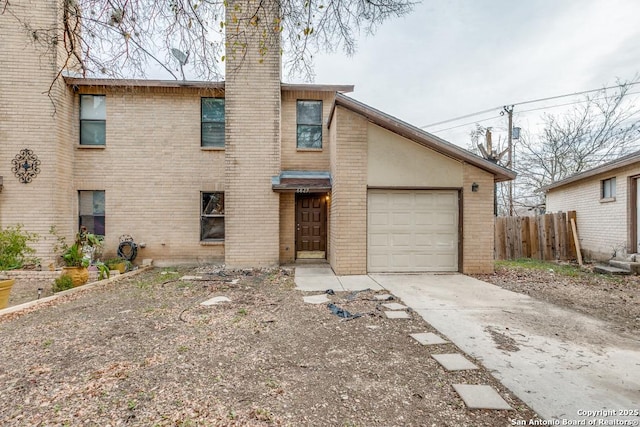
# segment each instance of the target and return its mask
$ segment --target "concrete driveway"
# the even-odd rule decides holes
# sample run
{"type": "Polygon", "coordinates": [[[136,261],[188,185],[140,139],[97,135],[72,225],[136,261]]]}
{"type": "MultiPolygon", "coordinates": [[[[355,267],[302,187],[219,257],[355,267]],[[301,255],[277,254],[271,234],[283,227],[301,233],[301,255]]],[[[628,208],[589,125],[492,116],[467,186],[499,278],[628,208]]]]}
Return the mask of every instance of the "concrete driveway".
{"type": "Polygon", "coordinates": [[[608,422],[627,419],[633,426],[640,422],[640,416],[622,414],[621,410],[640,411],[640,342],[637,337],[624,337],[610,331],[605,323],[578,313],[459,274],[413,274],[409,275],[387,274],[370,274],[370,278],[395,295],[464,351],[477,359],[503,383],[545,419],[572,420],[595,420],[594,425],[623,425],[597,423],[599,419],[608,422]],[[601,410],[617,411],[608,413],[587,413],[601,410]]]}

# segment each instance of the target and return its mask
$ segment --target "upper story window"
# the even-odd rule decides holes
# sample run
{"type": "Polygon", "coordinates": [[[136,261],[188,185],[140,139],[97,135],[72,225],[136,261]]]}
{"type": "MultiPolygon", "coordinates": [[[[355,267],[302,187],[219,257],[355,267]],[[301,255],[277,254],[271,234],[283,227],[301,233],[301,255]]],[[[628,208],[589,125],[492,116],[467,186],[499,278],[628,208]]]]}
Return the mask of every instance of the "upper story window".
{"type": "Polygon", "coordinates": [[[312,100],[299,100],[297,103],[297,148],[301,148],[322,149],[322,101],[312,100]]]}
{"type": "Polygon", "coordinates": [[[98,235],[105,236],[105,191],[98,190],[96,191],[79,191],[79,227],[85,226],[88,232],[98,235]]]}
{"type": "Polygon", "coordinates": [[[201,146],[205,147],[224,148],[225,144],[225,102],[224,98],[201,98],[201,146]]]}
{"type": "Polygon", "coordinates": [[[616,178],[614,177],[612,178],[606,179],[602,181],[602,185],[601,196],[602,199],[608,199],[615,198],[616,196],[616,178]]]}
{"type": "Polygon", "coordinates": [[[80,145],[105,145],[106,141],[106,95],[80,95],[80,145]]]}

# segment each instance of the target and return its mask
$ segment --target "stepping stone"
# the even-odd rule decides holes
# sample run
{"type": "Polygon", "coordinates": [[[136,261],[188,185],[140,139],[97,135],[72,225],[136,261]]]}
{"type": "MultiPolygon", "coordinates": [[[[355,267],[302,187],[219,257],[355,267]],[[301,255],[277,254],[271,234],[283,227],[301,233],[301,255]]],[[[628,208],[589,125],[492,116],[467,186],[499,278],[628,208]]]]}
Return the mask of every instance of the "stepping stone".
{"type": "Polygon", "coordinates": [[[454,384],[453,387],[460,396],[468,408],[473,409],[486,409],[509,410],[513,409],[508,404],[491,386],[481,385],[454,384]]]}
{"type": "Polygon", "coordinates": [[[444,344],[448,342],[437,335],[429,332],[430,333],[419,333],[411,334],[409,335],[423,345],[431,345],[444,344]]]}
{"type": "Polygon", "coordinates": [[[321,304],[325,303],[330,302],[330,300],[327,296],[326,294],[318,294],[320,295],[305,296],[303,299],[305,303],[314,304],[321,304]]]}
{"type": "Polygon", "coordinates": [[[478,369],[478,367],[470,361],[460,354],[455,353],[451,354],[432,354],[433,358],[448,371],[467,370],[471,370],[478,369]]]}
{"type": "Polygon", "coordinates": [[[410,318],[410,314],[405,311],[386,311],[384,312],[387,317],[387,318],[394,319],[406,319],[410,318]]]}
{"type": "Polygon", "coordinates": [[[205,301],[201,303],[201,305],[208,306],[210,306],[228,302],[232,302],[231,301],[228,297],[222,296],[217,296],[205,301]]]}
{"type": "Polygon", "coordinates": [[[402,304],[396,303],[388,303],[384,304],[381,304],[386,308],[387,308],[391,310],[404,310],[408,308],[408,307],[402,304]]]}
{"type": "Polygon", "coordinates": [[[394,299],[394,297],[392,295],[388,294],[381,294],[379,295],[374,295],[374,299],[380,301],[385,301],[394,299]]]}

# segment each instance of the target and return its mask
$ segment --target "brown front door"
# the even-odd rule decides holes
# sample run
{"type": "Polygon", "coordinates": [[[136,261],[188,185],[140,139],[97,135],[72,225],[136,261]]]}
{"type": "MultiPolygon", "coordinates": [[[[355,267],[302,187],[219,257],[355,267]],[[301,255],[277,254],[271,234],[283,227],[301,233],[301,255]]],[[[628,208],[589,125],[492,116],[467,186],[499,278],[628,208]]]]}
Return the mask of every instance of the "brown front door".
{"type": "Polygon", "coordinates": [[[321,193],[316,194],[296,194],[296,258],[326,258],[326,195],[321,193]]]}

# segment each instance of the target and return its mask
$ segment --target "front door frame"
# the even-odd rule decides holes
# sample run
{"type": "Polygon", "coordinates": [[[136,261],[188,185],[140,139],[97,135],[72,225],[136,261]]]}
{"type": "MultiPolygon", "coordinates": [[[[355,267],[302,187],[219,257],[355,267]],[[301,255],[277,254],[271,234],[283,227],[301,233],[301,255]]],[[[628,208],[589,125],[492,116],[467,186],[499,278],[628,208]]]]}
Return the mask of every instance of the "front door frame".
{"type": "Polygon", "coordinates": [[[640,244],[639,240],[640,236],[638,232],[639,220],[638,222],[639,211],[638,188],[639,190],[638,180],[640,180],[640,175],[636,175],[628,177],[628,207],[627,211],[628,225],[628,242],[627,253],[640,253],[640,244]]]}
{"type": "Polygon", "coordinates": [[[295,198],[295,259],[327,259],[328,237],[327,228],[328,220],[328,193],[296,193],[295,198]],[[319,232],[320,244],[317,251],[303,250],[304,228],[303,208],[302,204],[304,200],[317,200],[319,203],[319,220],[320,225],[319,232]]]}

